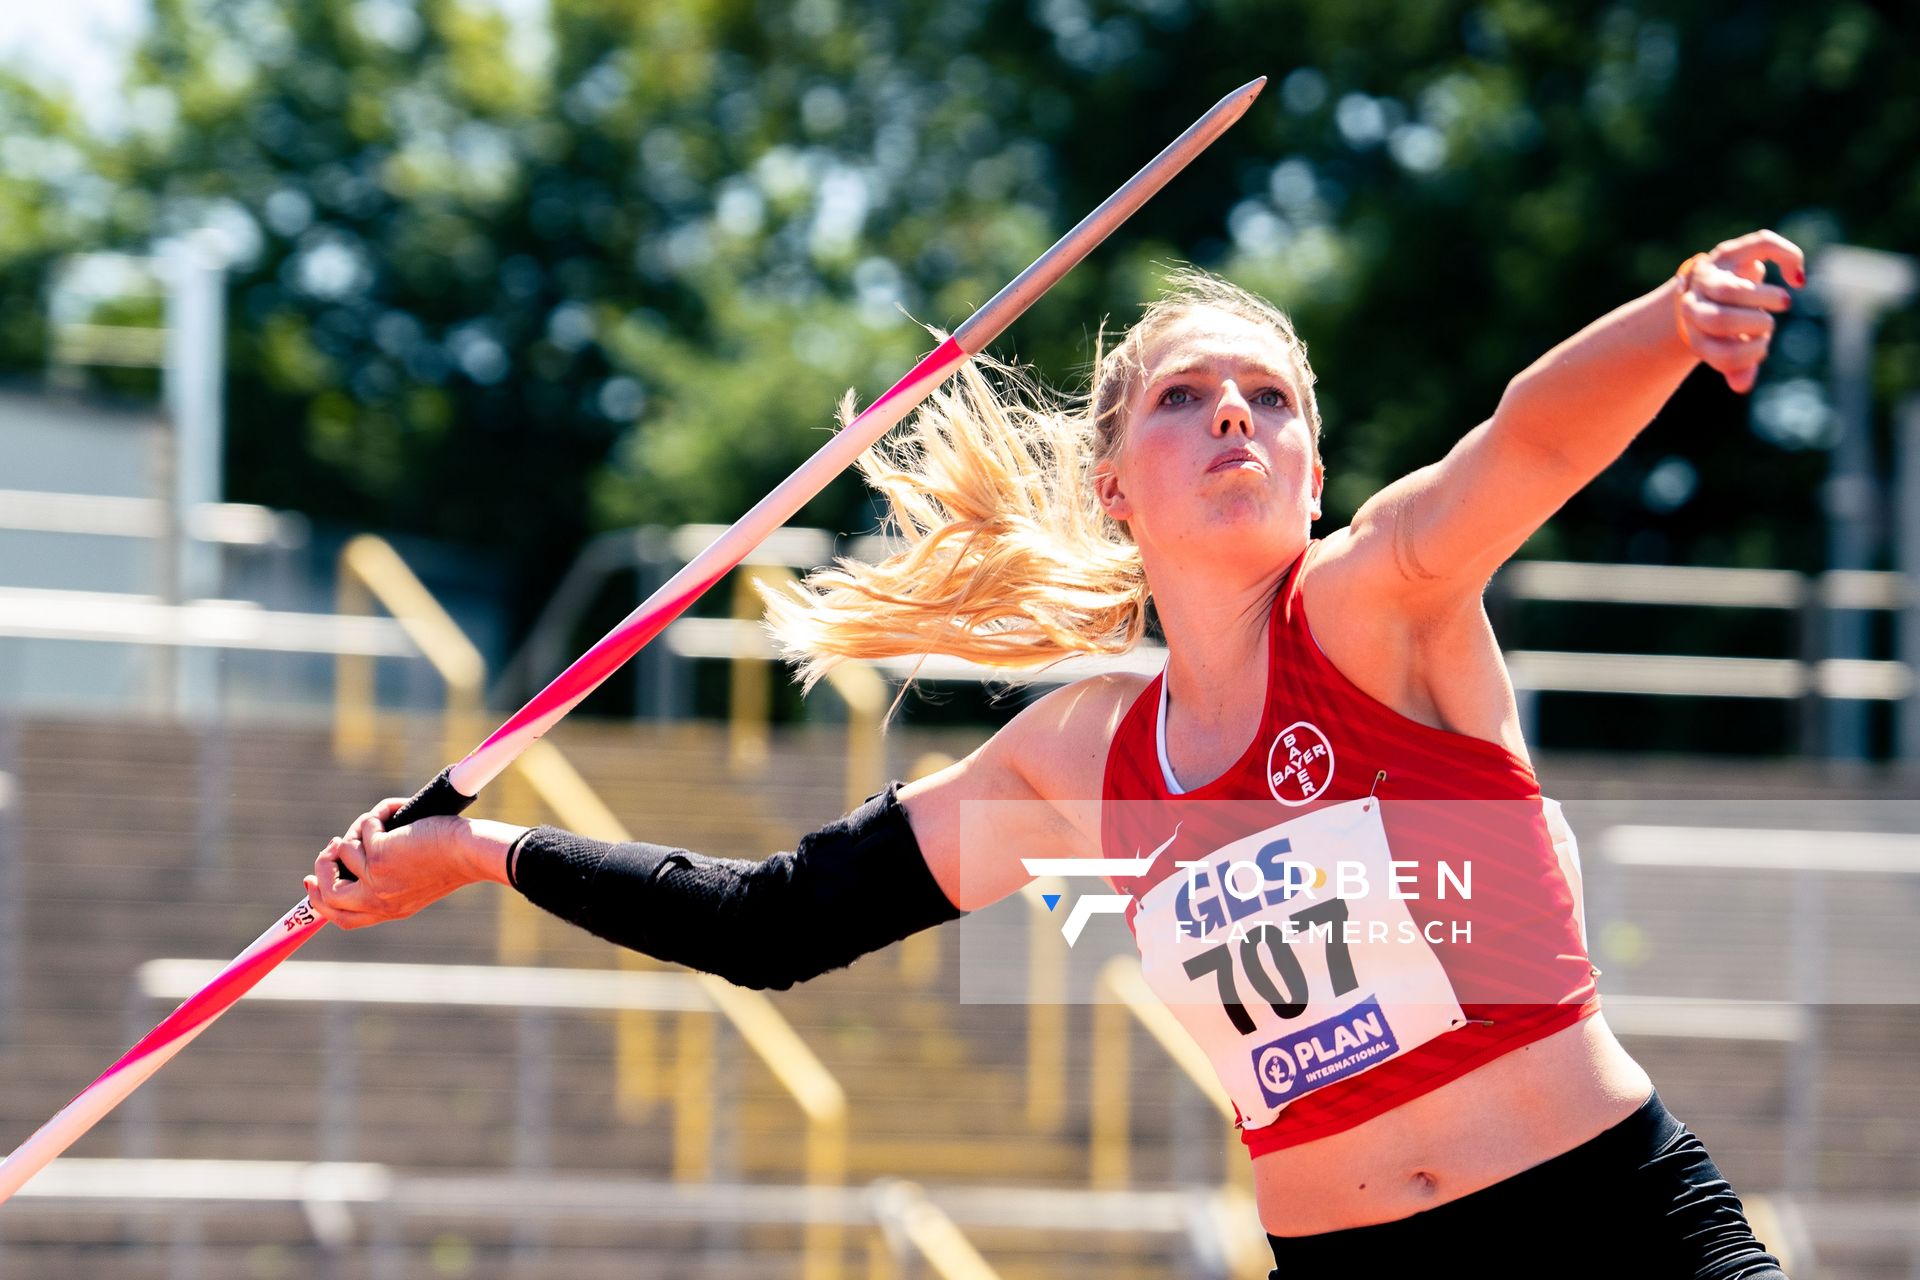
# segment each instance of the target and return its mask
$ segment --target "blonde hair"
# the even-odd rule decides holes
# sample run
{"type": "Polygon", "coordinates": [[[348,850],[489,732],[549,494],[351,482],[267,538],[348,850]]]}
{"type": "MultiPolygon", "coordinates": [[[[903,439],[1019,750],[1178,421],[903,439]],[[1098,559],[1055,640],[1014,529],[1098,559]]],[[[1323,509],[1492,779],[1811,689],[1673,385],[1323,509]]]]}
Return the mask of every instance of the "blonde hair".
{"type": "MultiPolygon", "coordinates": [[[[1117,344],[1107,350],[1104,324],[1097,334],[1087,397],[1052,393],[1014,366],[980,354],[926,401],[898,439],[880,441],[857,460],[861,474],[888,502],[883,531],[902,545],[876,564],[843,557],[785,591],[762,587],[771,632],[784,655],[797,661],[807,690],[844,660],[942,654],[1014,671],[1034,669],[1078,654],[1118,654],[1132,647],[1145,632],[1150,593],[1141,558],[1124,525],[1107,516],[1096,498],[1094,470],[1117,456],[1126,431],[1125,410],[1141,389],[1148,346],[1164,329],[1197,310],[1220,310],[1274,330],[1297,365],[1302,406],[1317,452],[1321,427],[1306,350],[1285,314],[1263,299],[1199,268],[1183,266],[1168,274],[1168,287],[1117,344]]],[[[843,427],[855,414],[851,391],[838,408],[843,427]]]]}

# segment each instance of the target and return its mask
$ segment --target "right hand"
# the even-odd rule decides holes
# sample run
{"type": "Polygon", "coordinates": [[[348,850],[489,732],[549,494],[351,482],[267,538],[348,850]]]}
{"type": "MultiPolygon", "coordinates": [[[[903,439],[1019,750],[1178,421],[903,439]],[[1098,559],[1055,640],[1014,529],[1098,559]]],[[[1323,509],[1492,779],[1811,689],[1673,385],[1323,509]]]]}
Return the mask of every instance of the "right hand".
{"type": "Polygon", "coordinates": [[[455,816],[430,816],[394,831],[387,831],[384,824],[407,803],[406,798],[388,798],[354,821],[344,836],[333,838],[315,860],[313,873],[302,881],[315,913],[345,929],[356,929],[407,917],[465,885],[483,879],[503,880],[504,851],[521,829],[497,822],[478,822],[455,816]],[[340,865],[357,878],[350,881],[339,878],[340,865]]]}
{"type": "Polygon", "coordinates": [[[1793,299],[1788,289],[1764,283],[1766,262],[1773,262],[1792,286],[1805,285],[1804,256],[1798,246],[1769,230],[1758,230],[1717,245],[1681,276],[1675,315],[1683,342],[1702,360],[1725,377],[1730,388],[1740,394],[1752,390],[1775,328],[1774,313],[1787,311],[1793,299]]]}

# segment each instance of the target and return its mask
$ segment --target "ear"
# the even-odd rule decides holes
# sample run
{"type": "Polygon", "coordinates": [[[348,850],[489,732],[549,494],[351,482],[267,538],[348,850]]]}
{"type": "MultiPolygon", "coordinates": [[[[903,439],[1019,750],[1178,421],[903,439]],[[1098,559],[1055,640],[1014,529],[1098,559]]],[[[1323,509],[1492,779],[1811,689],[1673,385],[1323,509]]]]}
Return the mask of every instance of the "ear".
{"type": "Polygon", "coordinates": [[[1322,494],[1324,486],[1324,477],[1325,473],[1323,464],[1316,458],[1313,468],[1312,503],[1311,519],[1320,519],[1322,513],[1322,494]]]}
{"type": "Polygon", "coordinates": [[[1102,509],[1109,517],[1119,521],[1130,520],[1133,514],[1130,502],[1121,486],[1117,471],[1111,460],[1096,464],[1092,477],[1097,499],[1102,509]]]}

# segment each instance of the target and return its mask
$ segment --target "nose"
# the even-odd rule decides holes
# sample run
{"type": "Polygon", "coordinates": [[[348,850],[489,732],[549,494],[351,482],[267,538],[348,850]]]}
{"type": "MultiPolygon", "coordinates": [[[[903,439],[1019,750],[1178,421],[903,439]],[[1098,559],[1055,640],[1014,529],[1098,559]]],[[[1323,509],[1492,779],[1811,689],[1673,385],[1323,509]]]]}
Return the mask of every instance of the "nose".
{"type": "Polygon", "coordinates": [[[1234,380],[1228,379],[1223,384],[1221,395],[1212,417],[1212,432],[1217,437],[1224,437],[1237,432],[1250,439],[1253,434],[1251,409],[1234,380]]]}

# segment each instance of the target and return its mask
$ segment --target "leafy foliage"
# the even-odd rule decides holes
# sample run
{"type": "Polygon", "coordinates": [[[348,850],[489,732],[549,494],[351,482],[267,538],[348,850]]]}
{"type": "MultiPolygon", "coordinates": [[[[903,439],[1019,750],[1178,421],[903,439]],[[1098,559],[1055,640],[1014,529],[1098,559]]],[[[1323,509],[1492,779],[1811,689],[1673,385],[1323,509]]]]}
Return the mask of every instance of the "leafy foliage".
{"type": "MultiPolygon", "coordinates": [[[[133,124],[119,137],[89,138],[65,104],[12,78],[0,83],[8,163],[0,166],[0,367],[30,370],[46,355],[39,294],[48,263],[77,246],[132,246],[210,220],[235,232],[229,492],[342,520],[492,546],[536,584],[595,526],[734,517],[818,443],[846,386],[870,399],[930,344],[921,324],[951,328],[1224,91],[1261,72],[1272,82],[1251,115],[1024,320],[1003,342],[1060,384],[1076,379],[1101,316],[1123,324],[1153,292],[1156,262],[1195,260],[1265,292],[1295,314],[1322,380],[1332,527],[1387,479],[1434,458],[1495,406],[1506,379],[1566,333],[1660,280],[1688,251],[1755,226],[1912,252],[1920,222],[1919,47],[1892,12],[1864,4],[1390,3],[1386,0],[1030,0],[646,0],[554,0],[536,29],[459,0],[160,0],[128,80],[133,124]]],[[[1801,314],[1782,334],[1753,409],[1704,376],[1538,539],[1539,554],[1816,567],[1823,344],[1817,315],[1801,314]]],[[[1886,396],[1920,379],[1920,334],[1899,316],[1882,335],[1879,375],[1886,396]]],[[[872,524],[866,495],[842,482],[802,517],[849,530],[872,524]]]]}

